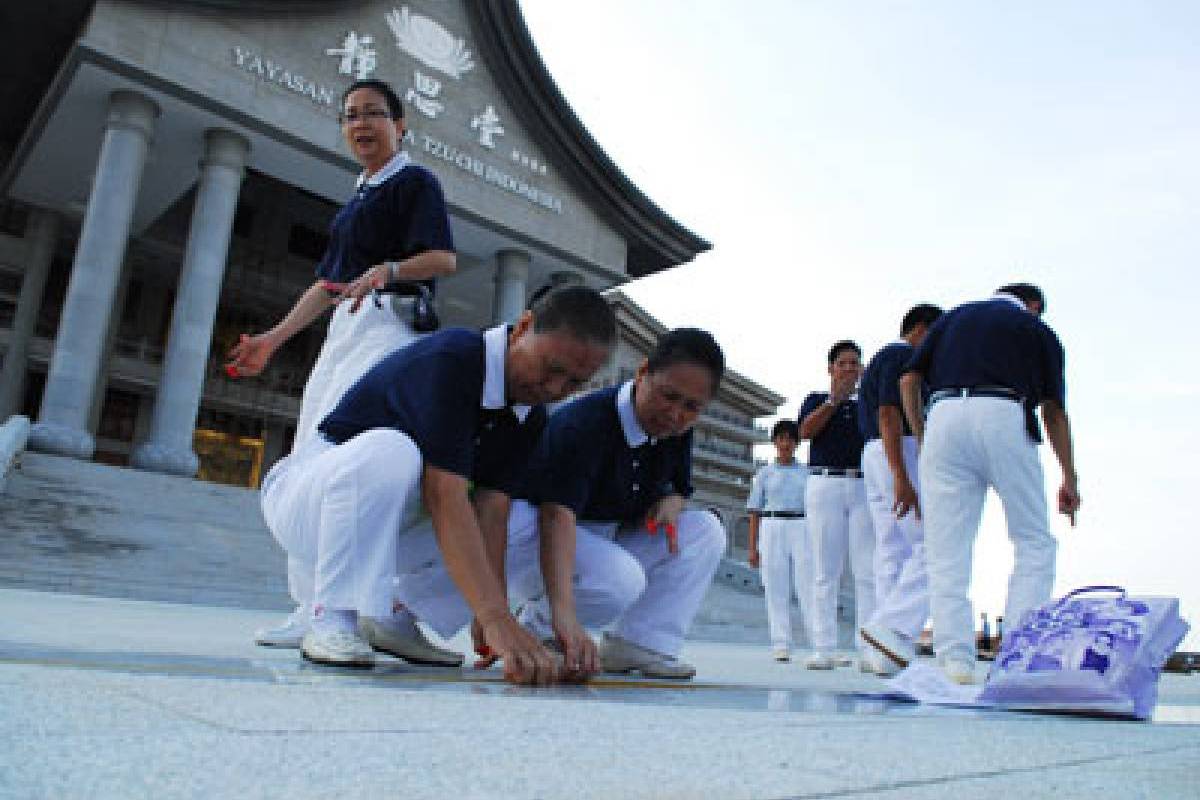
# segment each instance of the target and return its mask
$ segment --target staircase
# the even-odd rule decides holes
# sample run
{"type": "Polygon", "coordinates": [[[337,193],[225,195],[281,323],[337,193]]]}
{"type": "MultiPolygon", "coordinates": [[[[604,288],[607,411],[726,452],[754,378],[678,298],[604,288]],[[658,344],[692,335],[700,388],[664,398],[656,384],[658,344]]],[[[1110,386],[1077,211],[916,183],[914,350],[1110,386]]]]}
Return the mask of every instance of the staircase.
{"type": "Polygon", "coordinates": [[[25,451],[10,474],[0,501],[0,586],[148,600],[269,609],[291,607],[286,588],[284,555],[262,521],[256,491],[25,451]]]}

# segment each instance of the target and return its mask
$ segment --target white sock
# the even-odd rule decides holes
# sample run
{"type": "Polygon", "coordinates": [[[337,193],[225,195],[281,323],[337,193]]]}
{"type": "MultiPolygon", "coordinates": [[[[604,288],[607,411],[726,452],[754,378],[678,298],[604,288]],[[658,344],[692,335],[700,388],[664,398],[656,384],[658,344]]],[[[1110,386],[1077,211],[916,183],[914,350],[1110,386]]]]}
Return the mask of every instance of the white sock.
{"type": "Polygon", "coordinates": [[[339,632],[348,633],[357,633],[357,612],[353,610],[318,608],[313,613],[311,624],[314,631],[323,634],[339,632]]]}

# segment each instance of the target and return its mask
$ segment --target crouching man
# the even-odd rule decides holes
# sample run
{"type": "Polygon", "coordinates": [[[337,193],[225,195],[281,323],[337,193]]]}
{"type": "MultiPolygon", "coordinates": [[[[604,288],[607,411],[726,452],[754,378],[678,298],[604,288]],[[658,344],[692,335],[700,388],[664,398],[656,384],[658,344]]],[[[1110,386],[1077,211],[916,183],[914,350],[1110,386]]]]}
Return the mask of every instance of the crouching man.
{"type": "Polygon", "coordinates": [[[638,672],[647,677],[688,679],[696,669],[678,658],[686,635],[726,547],[726,532],[714,514],[684,505],[691,492],[692,425],[717,391],[724,369],[723,353],[709,333],[694,329],[678,329],[664,335],[631,382],[590,393],[558,409],[551,417],[526,474],[526,501],[515,501],[509,519],[508,560],[511,592],[516,600],[527,599],[519,619],[540,640],[557,640],[568,669],[594,670],[597,648],[583,627],[608,627],[598,651],[599,666],[606,672],[638,672]]]}
{"type": "Polygon", "coordinates": [[[340,666],[371,667],[375,649],[407,658],[425,647],[410,612],[397,601],[397,576],[430,561],[427,540],[475,617],[481,640],[504,661],[506,679],[521,683],[548,683],[559,676],[554,658],[510,613],[501,578],[490,564],[470,490],[503,503],[546,423],[545,404],[577,391],[608,358],[615,341],[615,321],[610,307],[594,290],[570,286],[549,295],[511,327],[499,326],[481,334],[461,329],[447,329],[391,354],[364,375],[319,425],[319,434],[275,467],[264,482],[262,503],[267,524],[304,577],[312,579],[313,619],[300,649],[307,660],[340,666]]]}

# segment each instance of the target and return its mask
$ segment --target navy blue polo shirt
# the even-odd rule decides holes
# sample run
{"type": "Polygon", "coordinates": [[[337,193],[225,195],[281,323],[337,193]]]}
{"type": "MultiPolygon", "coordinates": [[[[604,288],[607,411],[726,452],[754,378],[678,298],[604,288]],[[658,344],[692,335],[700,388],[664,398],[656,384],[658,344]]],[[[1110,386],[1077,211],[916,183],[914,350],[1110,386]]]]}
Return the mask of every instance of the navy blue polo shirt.
{"type": "Polygon", "coordinates": [[[947,388],[980,387],[1005,387],[1028,399],[1033,406],[1050,399],[1065,407],[1064,349],[1052,329],[1017,303],[1001,297],[959,305],[934,323],[925,339],[904,369],[923,374],[931,392],[947,388]]]}
{"type": "MultiPolygon", "coordinates": [[[[851,398],[838,407],[822,431],[811,440],[808,461],[810,467],[826,467],[830,468],[859,469],[861,464],[861,453],[864,442],[858,423],[858,400],[851,398]]],[[[798,415],[798,421],[802,422],[807,415],[822,405],[830,395],[826,392],[814,392],[807,396],[798,415]]]]}
{"type": "MultiPolygon", "coordinates": [[[[858,425],[863,438],[868,442],[881,437],[878,421],[878,411],[881,406],[892,406],[902,411],[902,406],[898,382],[901,375],[916,349],[904,340],[888,344],[875,354],[864,371],[858,391],[858,425]]],[[[912,434],[907,420],[902,413],[904,436],[912,434]]]]}
{"type": "Polygon", "coordinates": [[[593,391],[559,408],[551,417],[533,455],[527,475],[527,499],[537,504],[551,502],[570,508],[579,520],[642,524],[654,502],[669,495],[691,496],[692,488],[690,481],[692,434],[650,440],[635,422],[630,426],[622,423],[619,405],[623,399],[628,409],[633,384],[593,391]]]}
{"type": "Polygon", "coordinates": [[[496,489],[512,496],[520,485],[527,459],[547,423],[545,407],[512,407],[503,398],[503,356],[506,338],[503,327],[482,334],[459,328],[446,329],[419,340],[387,356],[357,381],[319,425],[319,431],[329,440],[340,445],[362,432],[377,428],[392,428],[409,435],[421,453],[424,463],[463,476],[480,488],[496,489]],[[495,376],[498,358],[501,372],[495,376]]]}
{"type": "MultiPolygon", "coordinates": [[[[327,249],[316,269],[316,277],[339,283],[350,282],[375,265],[388,261],[402,261],[417,254],[434,250],[454,251],[454,246],[441,188],[435,176],[426,168],[409,163],[397,171],[393,165],[406,163],[407,157],[400,154],[373,178],[360,182],[355,194],[334,218],[329,229],[330,239],[327,249]]],[[[433,288],[434,282],[430,279],[422,282],[433,288]]]]}

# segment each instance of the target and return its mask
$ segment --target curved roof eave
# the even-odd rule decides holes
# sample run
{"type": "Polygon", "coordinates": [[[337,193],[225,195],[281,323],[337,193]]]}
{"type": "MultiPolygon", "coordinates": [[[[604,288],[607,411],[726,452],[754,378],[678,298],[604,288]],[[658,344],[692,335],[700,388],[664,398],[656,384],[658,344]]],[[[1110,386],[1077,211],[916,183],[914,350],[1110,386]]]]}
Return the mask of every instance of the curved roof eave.
{"type": "Polygon", "coordinates": [[[670,217],[632,183],[600,147],[570,107],[540,57],[519,8],[517,0],[480,0],[466,3],[477,45],[493,68],[492,73],[509,103],[528,125],[531,134],[567,179],[597,199],[598,211],[626,237],[628,245],[627,268],[631,277],[640,277],[681,264],[710,249],[712,245],[670,217]]]}

